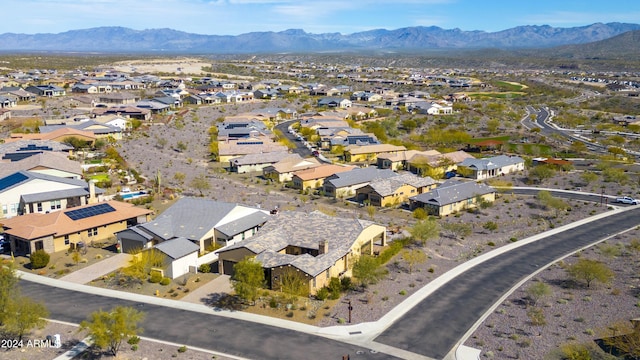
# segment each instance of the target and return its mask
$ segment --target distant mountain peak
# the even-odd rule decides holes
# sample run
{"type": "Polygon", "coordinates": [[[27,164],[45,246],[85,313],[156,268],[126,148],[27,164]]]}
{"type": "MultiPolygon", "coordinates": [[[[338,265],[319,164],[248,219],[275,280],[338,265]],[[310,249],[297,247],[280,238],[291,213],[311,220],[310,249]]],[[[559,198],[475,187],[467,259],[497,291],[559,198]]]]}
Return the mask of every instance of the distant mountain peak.
{"type": "Polygon", "coordinates": [[[393,30],[379,29],[348,34],[332,33],[315,34],[306,32],[302,29],[289,29],[278,32],[253,32],[235,36],[225,35],[203,35],[184,32],[168,28],[137,30],[119,26],[74,30],[56,34],[24,34],[6,33],[0,35],[0,51],[76,51],[99,52],[150,52],[157,51],[181,53],[238,53],[311,52],[374,50],[413,51],[440,49],[498,48],[503,49],[526,48],[539,48],[588,43],[602,40],[635,30],[640,30],[640,24],[612,23],[595,23],[587,26],[567,28],[557,28],[546,25],[526,25],[496,32],[466,31],[458,29],[444,29],[437,26],[407,27],[393,30]]]}

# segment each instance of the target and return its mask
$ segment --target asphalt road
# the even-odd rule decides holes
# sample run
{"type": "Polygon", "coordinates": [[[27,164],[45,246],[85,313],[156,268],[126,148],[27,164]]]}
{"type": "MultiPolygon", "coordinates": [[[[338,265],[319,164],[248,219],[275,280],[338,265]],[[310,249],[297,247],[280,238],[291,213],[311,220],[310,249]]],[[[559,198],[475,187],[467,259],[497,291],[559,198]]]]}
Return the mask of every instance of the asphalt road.
{"type": "Polygon", "coordinates": [[[293,153],[297,153],[303,158],[312,157],[313,155],[311,151],[305,147],[302,141],[298,141],[294,135],[288,132],[288,126],[298,121],[297,119],[295,120],[291,120],[283,122],[275,126],[275,128],[281,131],[292,143],[296,145],[296,148],[292,150],[293,153]]]}
{"type": "Polygon", "coordinates": [[[23,294],[44,302],[50,313],[50,318],[79,324],[89,313],[101,309],[106,310],[118,305],[135,307],[147,314],[141,326],[144,330],[142,336],[211,350],[250,359],[330,359],[341,360],[346,354],[352,359],[398,359],[390,355],[373,352],[368,349],[318,336],[286,329],[231,318],[216,316],[213,311],[211,315],[172,308],[123,300],[61,289],[24,281],[19,281],[23,294]]]}
{"type": "Polygon", "coordinates": [[[640,206],[626,212],[590,222],[586,224],[545,238],[520,247],[491,259],[462,274],[446,284],[409,311],[379,336],[374,341],[437,359],[442,359],[453,350],[465,335],[493,305],[499,298],[525,277],[564,256],[589,245],[617,232],[637,226],[639,222],[640,206]]]}

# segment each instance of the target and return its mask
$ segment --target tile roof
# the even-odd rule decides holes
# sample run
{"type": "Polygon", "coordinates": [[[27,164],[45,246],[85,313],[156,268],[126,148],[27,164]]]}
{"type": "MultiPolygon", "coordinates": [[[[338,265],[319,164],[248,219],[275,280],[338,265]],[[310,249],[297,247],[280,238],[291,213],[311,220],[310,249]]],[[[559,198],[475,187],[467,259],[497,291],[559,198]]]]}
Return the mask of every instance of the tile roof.
{"type": "Polygon", "coordinates": [[[344,150],[349,152],[353,155],[359,154],[376,153],[392,152],[403,151],[407,151],[406,147],[402,146],[398,146],[390,144],[375,144],[371,145],[362,145],[364,146],[356,145],[350,145],[344,150]]]}
{"type": "Polygon", "coordinates": [[[132,204],[114,201],[100,203],[82,206],[62,211],[57,211],[46,214],[36,213],[19,216],[3,220],[3,224],[6,233],[28,240],[38,239],[44,236],[53,235],[60,236],[110,224],[145,215],[152,213],[153,211],[136,207],[132,204]],[[115,211],[105,213],[77,220],[73,220],[66,214],[70,212],[102,205],[107,204],[114,208],[115,211]]]}
{"type": "Polygon", "coordinates": [[[236,166],[275,163],[293,155],[283,151],[275,151],[277,152],[272,152],[252,154],[248,154],[238,158],[232,159],[231,162],[236,166]]]}
{"type": "Polygon", "coordinates": [[[432,185],[436,183],[435,180],[430,177],[422,177],[409,173],[405,173],[394,177],[383,179],[377,179],[369,183],[369,185],[375,192],[381,196],[388,196],[394,194],[397,189],[404,185],[410,185],[416,188],[420,188],[432,185]]]}
{"type": "Polygon", "coordinates": [[[284,159],[266,168],[265,170],[270,169],[268,170],[274,171],[281,174],[310,168],[315,167],[322,165],[316,158],[306,158],[304,159],[297,154],[292,154],[292,156],[284,159]]]}
{"type": "Polygon", "coordinates": [[[0,177],[2,177],[21,170],[31,170],[38,167],[43,168],[55,169],[82,176],[82,167],[77,161],[69,160],[66,154],[53,152],[44,152],[30,156],[21,160],[7,163],[0,162],[0,177]]]}
{"type": "Polygon", "coordinates": [[[451,178],[435,189],[428,192],[411,197],[410,200],[427,204],[433,204],[438,206],[442,206],[455,203],[472,198],[479,195],[483,195],[495,192],[495,189],[485,184],[472,181],[463,181],[451,178]]]}
{"type": "Polygon", "coordinates": [[[319,179],[325,178],[331,175],[342,172],[353,170],[355,168],[352,166],[346,166],[334,164],[322,164],[322,165],[308,169],[296,171],[293,174],[294,177],[297,177],[304,181],[308,180],[319,179]]]}
{"type": "Polygon", "coordinates": [[[315,276],[334,265],[336,261],[349,253],[351,247],[363,230],[371,226],[379,226],[383,233],[385,228],[365,220],[350,218],[331,217],[319,212],[308,213],[289,211],[284,211],[277,214],[259,230],[257,234],[247,240],[235,244],[221,251],[224,252],[244,247],[257,255],[256,259],[265,267],[271,267],[285,265],[291,265],[310,275],[315,276]],[[289,246],[294,246],[309,249],[319,249],[320,241],[327,241],[329,252],[314,257],[308,254],[300,255],[290,255],[277,253],[289,246]]]}

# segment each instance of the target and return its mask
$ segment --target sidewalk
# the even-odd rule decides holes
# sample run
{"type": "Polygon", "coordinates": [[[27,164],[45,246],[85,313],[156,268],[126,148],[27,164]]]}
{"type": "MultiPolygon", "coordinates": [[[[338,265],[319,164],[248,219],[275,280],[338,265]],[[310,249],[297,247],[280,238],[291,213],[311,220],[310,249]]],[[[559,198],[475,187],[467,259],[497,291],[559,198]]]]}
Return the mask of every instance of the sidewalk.
{"type": "Polygon", "coordinates": [[[97,263],[75,271],[61,278],[59,280],[79,284],[85,284],[90,282],[95,279],[114,271],[120,268],[128,266],[132,256],[129,254],[119,253],[100,261],[97,263]]]}

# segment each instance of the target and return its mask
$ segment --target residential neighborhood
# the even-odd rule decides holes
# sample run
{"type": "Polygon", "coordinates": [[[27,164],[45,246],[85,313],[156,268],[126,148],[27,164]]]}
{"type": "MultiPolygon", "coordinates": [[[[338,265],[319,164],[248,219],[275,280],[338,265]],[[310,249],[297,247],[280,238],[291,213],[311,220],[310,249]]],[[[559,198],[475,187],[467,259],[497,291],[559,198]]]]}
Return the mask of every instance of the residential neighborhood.
{"type": "MultiPolygon", "coordinates": [[[[75,274],[80,285],[147,296],[180,304],[193,303],[213,309],[268,317],[341,332],[375,323],[376,330],[398,309],[419,296],[440,277],[476,258],[486,259],[495,250],[525,246],[530,238],[631,211],[634,206],[615,202],[619,196],[638,197],[636,156],[640,155],[632,115],[597,115],[606,123],[586,132],[578,111],[530,103],[528,74],[509,71],[499,74],[513,80],[508,82],[478,69],[397,68],[265,59],[253,61],[199,59],[192,73],[176,70],[179,60],[142,74],[130,60],[78,70],[47,71],[0,71],[0,197],[3,258],[17,263],[18,271],[60,282],[75,274]],[[262,281],[249,292],[241,280],[250,267],[262,281]],[[33,258],[44,253],[52,259],[36,269],[33,258]]],[[[631,235],[616,234],[617,248],[630,252],[631,235]]],[[[466,337],[464,347],[488,353],[478,339],[466,337]]],[[[568,75],[541,71],[537,76],[549,80],[568,75]]],[[[602,261],[601,247],[583,252],[602,261]]],[[[531,300],[520,290],[512,304],[531,300]]],[[[572,290],[587,297],[588,287],[572,290]]],[[[554,276],[565,270],[552,266],[554,276]]]]}

